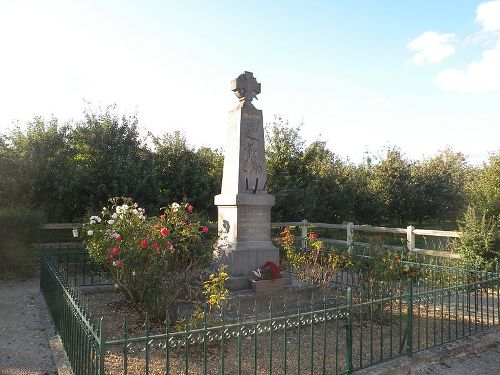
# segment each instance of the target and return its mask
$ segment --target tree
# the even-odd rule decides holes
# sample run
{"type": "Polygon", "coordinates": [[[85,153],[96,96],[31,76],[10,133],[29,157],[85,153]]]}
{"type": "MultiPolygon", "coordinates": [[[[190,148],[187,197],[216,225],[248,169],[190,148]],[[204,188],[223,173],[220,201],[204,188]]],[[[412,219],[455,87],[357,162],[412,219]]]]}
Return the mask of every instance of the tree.
{"type": "Polygon", "coordinates": [[[266,126],[266,160],[268,179],[268,191],[275,195],[276,203],[272,210],[273,220],[296,220],[305,215],[305,206],[303,194],[305,188],[308,184],[308,177],[302,161],[304,142],[300,135],[300,127],[290,128],[287,121],[277,116],[272,123],[266,126]]]}
{"type": "Polygon", "coordinates": [[[412,192],[411,183],[411,162],[404,158],[400,150],[394,147],[388,148],[384,159],[374,166],[372,183],[372,187],[378,196],[379,195],[384,208],[383,215],[384,220],[399,225],[406,223],[409,218],[410,198],[412,192]]]}
{"type": "Polygon", "coordinates": [[[157,207],[157,180],[153,166],[153,159],[150,151],[145,145],[145,141],[139,136],[138,127],[138,120],[136,115],[118,117],[113,106],[109,106],[104,109],[84,112],[84,120],[76,124],[69,138],[69,146],[72,150],[73,156],[71,163],[73,176],[71,183],[74,193],[73,206],[70,213],[74,216],[81,216],[88,209],[94,212],[107,202],[108,197],[121,196],[133,197],[137,201],[148,208],[157,207]]]}
{"type": "Polygon", "coordinates": [[[161,138],[154,138],[155,152],[155,170],[158,177],[158,197],[160,204],[164,205],[170,202],[187,200],[199,210],[215,218],[215,207],[213,203],[214,196],[220,192],[222,177],[223,158],[220,152],[205,148],[195,149],[187,143],[186,138],[177,131],[171,134],[164,134],[161,138]]]}
{"type": "Polygon", "coordinates": [[[478,209],[486,211],[489,216],[494,216],[498,217],[500,213],[500,150],[489,156],[488,163],[485,163],[470,182],[469,188],[471,197],[471,204],[478,209]]]}
{"type": "Polygon", "coordinates": [[[67,124],[59,125],[57,119],[53,118],[47,121],[39,117],[28,123],[25,133],[17,128],[7,137],[9,145],[3,152],[9,154],[6,156],[8,166],[4,173],[8,177],[6,182],[9,186],[4,188],[4,193],[7,193],[1,205],[6,206],[26,206],[43,210],[49,219],[58,220],[65,217],[67,200],[71,197],[72,191],[67,182],[71,179],[71,172],[69,164],[70,156],[70,151],[67,146],[67,140],[69,128],[67,124]]]}

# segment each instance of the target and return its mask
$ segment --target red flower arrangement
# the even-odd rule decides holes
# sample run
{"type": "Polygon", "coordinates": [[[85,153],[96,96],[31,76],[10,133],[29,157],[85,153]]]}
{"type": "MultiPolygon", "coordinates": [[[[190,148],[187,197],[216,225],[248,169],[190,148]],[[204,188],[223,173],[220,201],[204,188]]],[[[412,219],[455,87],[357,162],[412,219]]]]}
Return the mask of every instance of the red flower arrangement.
{"type": "Polygon", "coordinates": [[[276,279],[281,278],[281,274],[280,271],[279,266],[272,262],[268,261],[260,268],[252,272],[258,277],[258,278],[263,280],[276,279]]]}

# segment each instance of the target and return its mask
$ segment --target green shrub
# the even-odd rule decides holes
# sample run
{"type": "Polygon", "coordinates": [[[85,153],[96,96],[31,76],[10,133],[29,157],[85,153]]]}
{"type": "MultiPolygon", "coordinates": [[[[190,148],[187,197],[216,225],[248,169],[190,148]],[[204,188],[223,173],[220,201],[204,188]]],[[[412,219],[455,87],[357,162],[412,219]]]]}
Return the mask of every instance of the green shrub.
{"type": "Polygon", "coordinates": [[[0,277],[4,277],[10,274],[25,275],[32,269],[33,263],[37,260],[37,255],[29,245],[38,240],[43,219],[40,212],[31,210],[26,208],[6,208],[0,210],[0,277]]]}
{"type": "Polygon", "coordinates": [[[456,243],[457,250],[462,256],[465,261],[473,261],[477,260],[481,262],[487,261],[491,261],[500,259],[500,251],[495,247],[495,243],[498,239],[499,235],[499,227],[497,217],[493,216],[489,216],[486,210],[480,211],[470,205],[464,215],[463,220],[459,222],[459,228],[461,232],[461,236],[456,243]]]}

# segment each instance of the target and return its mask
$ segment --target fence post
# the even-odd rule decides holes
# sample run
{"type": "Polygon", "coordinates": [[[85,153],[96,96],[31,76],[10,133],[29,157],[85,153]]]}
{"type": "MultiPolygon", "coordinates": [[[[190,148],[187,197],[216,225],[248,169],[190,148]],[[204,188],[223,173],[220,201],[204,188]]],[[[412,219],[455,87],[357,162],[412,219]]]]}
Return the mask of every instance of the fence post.
{"type": "Polygon", "coordinates": [[[408,329],[407,338],[407,355],[411,357],[413,350],[413,279],[408,277],[407,284],[407,288],[408,302],[407,300],[408,308],[408,314],[407,331],[408,329]]]}
{"type": "Polygon", "coordinates": [[[104,323],[104,319],[101,317],[99,325],[99,369],[98,373],[99,375],[103,375],[105,374],[104,370],[105,368],[104,363],[105,365],[105,345],[106,339],[105,341],[104,323]]]}
{"type": "Polygon", "coordinates": [[[415,227],[410,225],[408,226],[407,227],[407,246],[409,251],[413,251],[415,248],[415,235],[413,232],[415,228],[415,227]]]}
{"type": "Polygon", "coordinates": [[[346,327],[346,350],[345,365],[345,369],[347,373],[353,373],[352,350],[352,291],[351,287],[347,288],[346,301],[347,306],[346,327]]]}
{"type": "Polygon", "coordinates": [[[302,245],[302,249],[306,249],[307,243],[306,245],[306,240],[308,228],[308,223],[306,219],[305,218],[302,222],[301,229],[302,245]]]}
{"type": "Polygon", "coordinates": [[[346,226],[346,240],[349,254],[350,253],[352,252],[353,242],[353,225],[355,225],[351,222],[348,222],[346,226]]]}

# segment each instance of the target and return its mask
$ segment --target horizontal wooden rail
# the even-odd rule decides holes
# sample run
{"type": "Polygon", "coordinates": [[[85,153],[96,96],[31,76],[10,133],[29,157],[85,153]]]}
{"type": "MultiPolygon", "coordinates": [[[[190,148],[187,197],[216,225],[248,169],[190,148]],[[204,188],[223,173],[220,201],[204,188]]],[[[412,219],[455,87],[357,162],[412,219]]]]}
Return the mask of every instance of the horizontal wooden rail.
{"type": "MultiPolygon", "coordinates": [[[[352,223],[340,224],[320,223],[310,222],[305,220],[297,222],[279,222],[271,223],[271,227],[282,227],[295,226],[301,228],[301,236],[297,236],[297,239],[301,240],[303,248],[305,248],[309,228],[341,229],[346,231],[346,240],[332,239],[322,239],[326,243],[345,245],[350,249],[354,246],[368,247],[370,244],[362,242],[354,242],[354,231],[378,233],[388,233],[400,235],[406,235],[406,248],[412,252],[436,256],[451,258],[460,258],[460,255],[452,252],[416,248],[415,243],[415,236],[428,236],[452,238],[460,237],[460,232],[456,231],[450,231],[423,229],[417,229],[412,226],[405,228],[396,228],[375,226],[363,225],[355,225],[352,223]]],[[[66,229],[81,228],[83,224],[73,223],[53,223],[43,225],[41,229],[66,229]]],[[[381,245],[385,248],[396,250],[400,250],[404,248],[403,246],[381,245]]],[[[218,228],[218,223],[209,223],[205,225],[210,228],[218,228]]]]}
{"type": "Polygon", "coordinates": [[[51,230],[61,229],[65,229],[82,228],[82,224],[80,223],[50,223],[42,225],[42,229],[51,230]]]}
{"type": "Polygon", "coordinates": [[[452,237],[456,238],[460,237],[460,232],[456,231],[450,231],[436,230],[418,229],[414,229],[413,232],[416,235],[428,236],[447,237],[452,237]]]}

